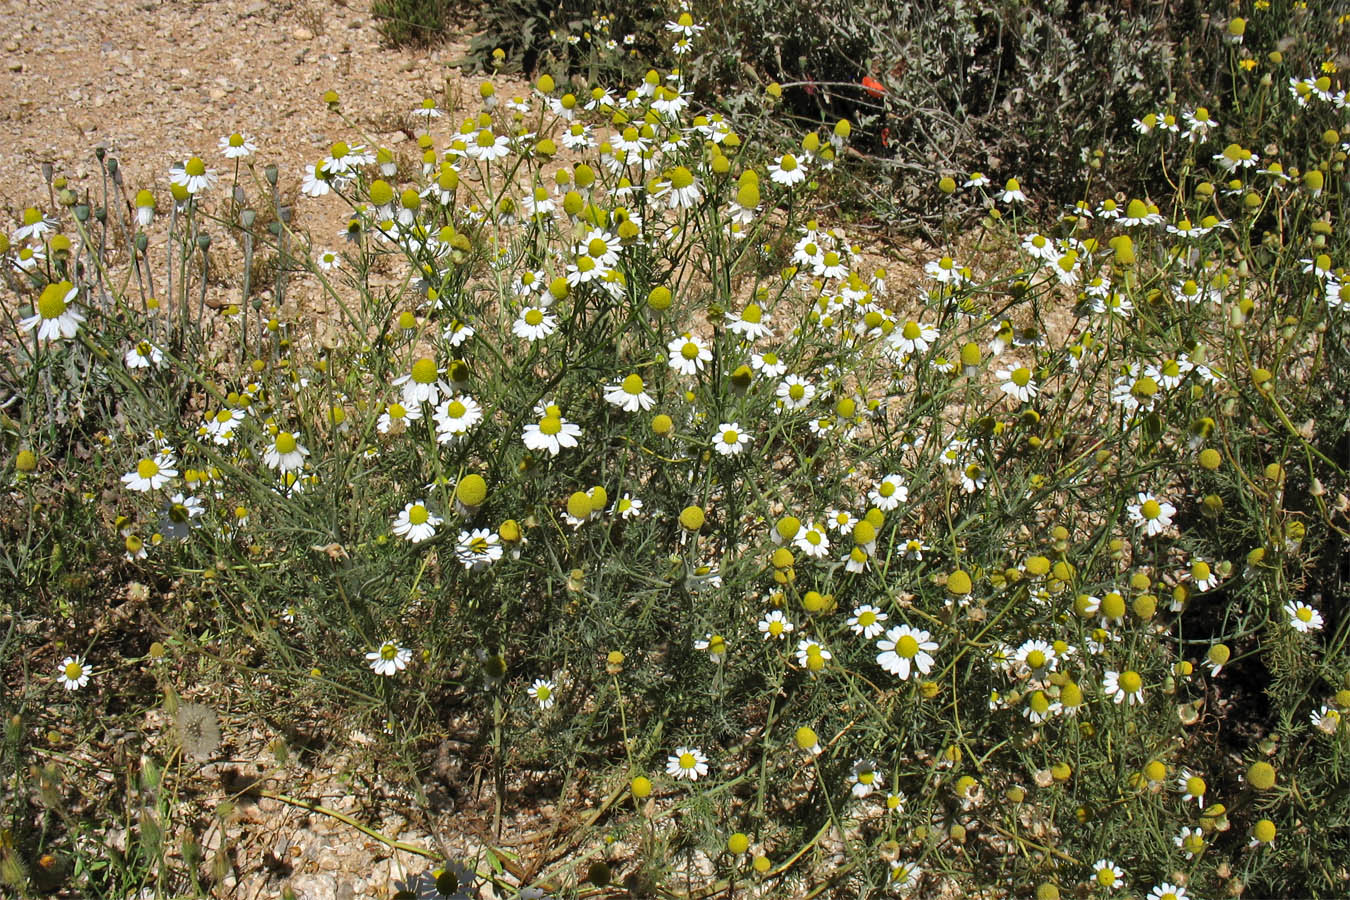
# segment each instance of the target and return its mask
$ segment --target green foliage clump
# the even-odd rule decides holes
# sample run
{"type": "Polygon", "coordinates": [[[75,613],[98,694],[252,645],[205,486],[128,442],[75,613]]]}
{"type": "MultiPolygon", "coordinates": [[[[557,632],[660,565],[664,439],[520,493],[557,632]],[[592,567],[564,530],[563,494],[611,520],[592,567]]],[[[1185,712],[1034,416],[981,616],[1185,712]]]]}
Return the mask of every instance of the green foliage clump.
{"type": "Polygon", "coordinates": [[[371,15],[379,21],[377,26],[383,39],[391,46],[425,46],[442,40],[446,32],[449,13],[453,6],[452,0],[371,0],[371,15]]]}

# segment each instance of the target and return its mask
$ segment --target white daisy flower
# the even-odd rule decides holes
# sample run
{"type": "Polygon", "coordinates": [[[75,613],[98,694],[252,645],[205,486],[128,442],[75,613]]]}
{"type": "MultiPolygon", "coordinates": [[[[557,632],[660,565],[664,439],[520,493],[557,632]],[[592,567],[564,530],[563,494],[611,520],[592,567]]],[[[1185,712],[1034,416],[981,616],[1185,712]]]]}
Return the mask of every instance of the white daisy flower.
{"type": "Polygon", "coordinates": [[[1120,672],[1109,670],[1104,673],[1102,685],[1103,693],[1118,705],[1127,702],[1131,705],[1140,704],[1144,702],[1141,677],[1137,672],[1130,670],[1120,672]]]}
{"type": "Polygon", "coordinates": [[[720,424],[712,439],[714,447],[718,453],[724,456],[736,455],[742,452],[750,443],[749,436],[740,427],[738,423],[732,422],[720,424]]]}
{"type": "Polygon", "coordinates": [[[912,669],[925,676],[931,671],[934,661],[932,653],[938,650],[938,645],[927,631],[902,624],[888,629],[885,636],[875,644],[881,652],[877,657],[877,663],[885,670],[903,680],[909,679],[912,669]]]}
{"type": "Polygon", "coordinates": [[[884,629],[884,624],[888,619],[888,615],[875,605],[863,604],[853,609],[852,613],[846,623],[854,634],[860,635],[866,640],[870,640],[881,634],[884,629]]]}
{"type": "Polygon", "coordinates": [[[534,680],[529,690],[529,694],[537,703],[541,710],[551,709],[555,704],[554,692],[556,691],[556,684],[550,680],[539,678],[534,680]]]}
{"type": "Polygon", "coordinates": [[[156,490],[166,485],[170,480],[179,474],[175,467],[176,462],[172,455],[160,453],[140,460],[135,471],[124,474],[121,479],[129,490],[141,492],[156,490]]]}
{"type": "Polygon", "coordinates": [[[43,342],[58,339],[69,339],[75,336],[84,317],[71,306],[79,291],[68,281],[50,283],[42,290],[32,315],[20,321],[20,331],[27,333],[38,328],[38,339],[43,342]]]}
{"type": "Polygon", "coordinates": [[[832,654],[817,641],[807,638],[802,638],[796,648],[795,654],[799,666],[813,670],[817,670],[823,667],[824,662],[832,659],[832,654]]]}
{"type": "Polygon", "coordinates": [[[124,362],[127,367],[133,369],[157,367],[162,363],[163,356],[161,351],[148,341],[141,341],[129,348],[124,357],[124,362]]]}
{"type": "Polygon", "coordinates": [[[806,170],[793,154],[785,154],[777,160],[770,162],[767,166],[771,181],[786,187],[791,187],[804,182],[806,178],[806,170]]]}
{"type": "Polygon", "coordinates": [[[1310,605],[1302,601],[1289,600],[1283,608],[1288,617],[1290,626],[1300,633],[1306,634],[1322,629],[1324,622],[1322,615],[1310,605]]]}
{"type": "Polygon", "coordinates": [[[878,771],[875,761],[866,759],[859,759],[854,762],[850,770],[851,794],[856,798],[862,799],[868,796],[874,791],[883,787],[885,783],[884,775],[878,771]]]}
{"type": "Polygon", "coordinates": [[[366,653],[365,657],[370,663],[371,668],[376,674],[389,677],[406,668],[410,662],[412,657],[411,650],[399,646],[396,642],[386,641],[377,650],[366,653]]]}
{"type": "Polygon", "coordinates": [[[215,185],[218,177],[213,171],[209,171],[201,158],[194,156],[183,163],[174,165],[171,170],[171,182],[184,188],[188,194],[193,195],[209,189],[215,185]]]}
{"type": "Polygon", "coordinates": [[[878,508],[885,512],[893,511],[902,503],[906,502],[908,497],[907,486],[902,476],[893,473],[885,475],[880,483],[868,493],[868,500],[878,508]]]}
{"type": "Polygon", "coordinates": [[[669,342],[668,347],[670,367],[683,375],[694,375],[703,370],[712,359],[711,350],[698,338],[689,333],[685,333],[669,342]]]}
{"type": "Polygon", "coordinates": [[[1024,366],[1013,369],[1000,369],[995,372],[995,376],[1000,382],[1000,390],[1014,399],[1024,403],[1028,402],[1038,394],[1038,387],[1030,369],[1024,366]]]}
{"type": "Polygon", "coordinates": [[[415,544],[420,543],[434,536],[436,527],[442,524],[442,518],[431,513],[422,499],[407,504],[395,518],[392,527],[393,533],[415,544]]]}
{"type": "Polygon", "coordinates": [[[752,354],[751,363],[753,369],[768,378],[777,378],[783,376],[787,371],[787,366],[776,353],[772,352],[752,354]]]}
{"type": "Polygon", "coordinates": [[[644,411],[652,408],[655,403],[655,399],[645,392],[645,385],[642,378],[635,373],[627,376],[620,382],[609,385],[604,396],[606,401],[628,412],[644,411]]]}
{"type": "Polygon", "coordinates": [[[678,780],[684,779],[692,782],[708,774],[707,757],[700,749],[680,746],[676,748],[675,752],[669,756],[666,771],[669,776],[678,780]]]}
{"type": "Polygon", "coordinates": [[[551,456],[555,456],[563,449],[577,446],[582,430],[579,426],[564,419],[558,407],[550,405],[545,408],[544,414],[538,422],[526,425],[522,433],[522,440],[527,448],[536,451],[548,451],[551,456]]]}
{"type": "Polygon", "coordinates": [[[299,432],[279,431],[271,445],[264,450],[263,461],[266,466],[284,473],[296,471],[302,467],[309,453],[308,449],[298,442],[299,432]]]}
{"type": "Polygon", "coordinates": [[[762,634],[765,640],[774,639],[783,639],[795,629],[795,625],[789,621],[781,610],[771,610],[757,624],[757,628],[762,634]]]}
{"type": "Polygon", "coordinates": [[[253,138],[247,134],[236,132],[219,139],[219,149],[227,159],[238,159],[245,158],[255,152],[257,148],[253,138]]]}
{"type": "Polygon", "coordinates": [[[61,668],[58,676],[58,680],[66,691],[74,691],[88,685],[92,672],[86,662],[80,656],[69,656],[62,661],[61,668]]]}
{"type": "Polygon", "coordinates": [[[776,391],[776,395],[784,408],[790,410],[799,410],[805,408],[816,395],[817,391],[813,384],[797,375],[788,375],[779,385],[776,391]]]}
{"type": "Polygon", "coordinates": [[[1142,527],[1150,537],[1160,534],[1172,525],[1172,517],[1177,511],[1175,507],[1164,500],[1160,500],[1148,493],[1140,492],[1137,495],[1137,502],[1127,506],[1127,510],[1137,527],[1142,527]]]}
{"type": "Polygon", "coordinates": [[[1102,888],[1110,890],[1118,889],[1124,886],[1124,871],[1112,861],[1105,859],[1099,859],[1093,865],[1093,880],[1102,888]]]}
{"type": "Polygon", "coordinates": [[[503,551],[498,534],[490,529],[481,528],[471,531],[461,531],[457,537],[456,556],[466,569],[486,568],[502,558],[503,551]]]}
{"type": "Polygon", "coordinates": [[[748,304],[738,316],[727,313],[726,318],[728,329],[742,337],[747,341],[753,342],[762,338],[772,337],[773,332],[768,326],[769,317],[764,313],[762,307],[757,303],[752,302],[748,304]]]}
{"type": "Polygon", "coordinates": [[[557,322],[556,317],[540,308],[535,306],[526,306],[513,324],[512,331],[516,336],[532,342],[548,337],[556,330],[557,322]]]}
{"type": "Polygon", "coordinates": [[[797,534],[793,541],[794,545],[806,555],[813,558],[824,558],[828,553],[830,545],[825,526],[819,523],[813,523],[809,525],[804,525],[797,534]]]}

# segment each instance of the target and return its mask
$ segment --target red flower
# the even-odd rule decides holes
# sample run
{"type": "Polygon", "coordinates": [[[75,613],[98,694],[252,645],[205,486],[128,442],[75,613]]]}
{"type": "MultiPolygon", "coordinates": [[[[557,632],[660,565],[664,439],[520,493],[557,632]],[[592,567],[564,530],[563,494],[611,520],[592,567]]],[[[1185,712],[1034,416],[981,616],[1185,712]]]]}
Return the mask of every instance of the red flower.
{"type": "Polygon", "coordinates": [[[885,88],[883,84],[870,76],[863,76],[861,80],[862,85],[872,96],[880,97],[885,94],[885,88]]]}

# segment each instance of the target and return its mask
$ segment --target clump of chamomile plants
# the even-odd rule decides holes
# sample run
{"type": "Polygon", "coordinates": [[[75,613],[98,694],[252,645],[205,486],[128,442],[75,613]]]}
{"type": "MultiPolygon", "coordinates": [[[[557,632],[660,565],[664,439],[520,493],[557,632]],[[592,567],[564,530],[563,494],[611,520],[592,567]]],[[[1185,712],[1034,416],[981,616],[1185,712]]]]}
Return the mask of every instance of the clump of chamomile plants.
{"type": "MultiPolygon", "coordinates": [[[[685,90],[686,72],[653,68],[633,87],[542,77],[518,94],[485,80],[472,110],[421,104],[416,156],[409,161],[368,139],[328,94],[340,140],[303,172],[278,172],[246,134],[230,135],[122,199],[59,178],[18,217],[5,247],[5,559],[30,628],[6,639],[8,757],[68,750],[99,716],[154,679],[268,677],[265,689],[366,732],[408,774],[456,721],[481,730],[482,803],[494,814],[532,788],[555,804],[561,845],[471,859],[454,886],[490,878],[506,896],[590,896],[609,883],[664,896],[982,896],[1198,898],[1346,893],[1350,688],[1346,586],[1350,301],[1344,300],[1347,99],[1335,59],[1262,45],[1233,17],[1229,79],[1207,103],[1140,109],[1137,152],[1162,166],[1175,192],[1147,198],[1102,194],[1091,166],[1076,206],[1047,211],[1015,173],[952,173],[932,188],[986,210],[917,260],[884,259],[816,208],[821,188],[847,189],[848,121],[758,147],[685,90]],[[90,627],[102,584],[144,583],[157,652],[140,659],[90,627]],[[276,257],[266,302],[246,286],[235,305],[204,304],[213,241],[276,257]],[[316,285],[338,338],[322,341],[285,299],[299,278],[316,285]],[[305,206],[342,208],[349,224],[339,235],[303,229],[305,206]],[[300,185],[296,212],[281,210],[286,183],[300,185]],[[53,721],[78,720],[85,731],[62,738],[53,721]]],[[[33,891],[41,854],[91,854],[90,829],[35,806],[12,815],[0,871],[10,889],[33,891]]],[[[168,864],[147,882],[167,894],[206,887],[168,864]]],[[[697,42],[701,26],[686,12],[668,25],[680,42],[697,42]]]]}

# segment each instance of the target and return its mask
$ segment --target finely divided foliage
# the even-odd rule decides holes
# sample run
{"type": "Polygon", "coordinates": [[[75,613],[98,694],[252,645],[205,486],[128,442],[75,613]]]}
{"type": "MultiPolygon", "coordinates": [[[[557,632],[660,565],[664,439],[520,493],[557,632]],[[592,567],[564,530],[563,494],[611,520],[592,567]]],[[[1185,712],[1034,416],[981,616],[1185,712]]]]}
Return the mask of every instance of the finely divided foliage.
{"type": "MultiPolygon", "coordinates": [[[[23,211],[4,247],[7,285],[3,379],[9,508],[1,517],[8,574],[28,594],[4,640],[8,759],[74,759],[56,719],[98,728],[98,712],[214,678],[307,705],[363,732],[411,780],[442,738],[470,730],[497,812],[534,788],[557,800],[569,851],[503,866],[501,849],[456,869],[454,893],[483,878],[523,896],[579,896],[617,876],[635,893],[685,896],[932,895],[1192,897],[1346,892],[1350,687],[1346,571],[1350,311],[1344,301],[1347,96],[1325,47],[1276,48],[1282,22],[1344,38],[1346,20],[1258,3],[1252,18],[1224,22],[1225,72],[1213,97],[1139,110],[1137,152],[1161,167],[1174,193],[1150,198],[1112,197],[1088,177],[1079,203],[1032,218],[1037,186],[1013,173],[952,173],[935,187],[986,213],[900,274],[881,268],[858,234],[816,212],[823,189],[847,190],[848,120],[775,147],[741,139],[733,120],[699,104],[680,69],[650,70],[631,87],[540,79],[508,99],[489,81],[458,124],[432,100],[416,111],[416,152],[383,149],[325,97],[346,136],[303,173],[265,167],[266,145],[238,132],[173,167],[129,204],[56,176],[48,204],[23,211]],[[235,305],[206,307],[212,242],[231,240],[274,261],[266,299],[246,277],[235,305]],[[148,633],[120,639],[93,593],[101,583],[134,584],[148,633]],[[339,336],[320,341],[286,300],[297,270],[321,288],[339,336]],[[340,204],[350,223],[341,235],[308,233],[302,215],[310,204],[340,204]],[[280,213],[287,185],[304,193],[297,215],[280,213]],[[168,233],[167,269],[146,235],[168,233]]],[[[129,870],[92,867],[83,826],[47,791],[0,831],[0,884],[30,894],[44,852],[81,856],[71,891],[124,896],[129,870]]],[[[199,870],[159,844],[141,883],[164,895],[210,889],[199,870]]],[[[703,26],[686,10],[666,26],[678,57],[698,46],[703,26]]],[[[28,765],[8,765],[4,791],[26,793],[28,765]]],[[[163,830],[172,810],[145,812],[163,830]]]]}

